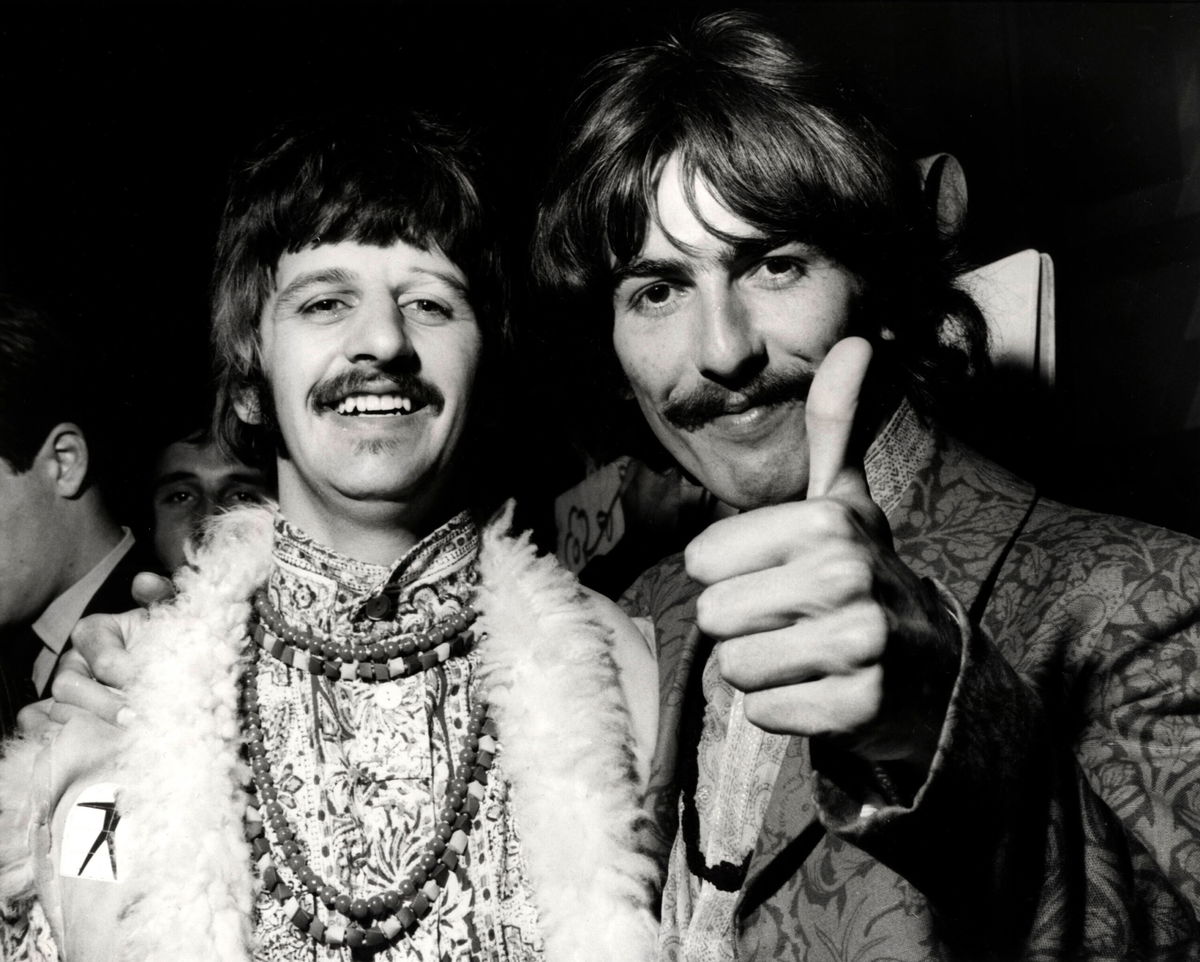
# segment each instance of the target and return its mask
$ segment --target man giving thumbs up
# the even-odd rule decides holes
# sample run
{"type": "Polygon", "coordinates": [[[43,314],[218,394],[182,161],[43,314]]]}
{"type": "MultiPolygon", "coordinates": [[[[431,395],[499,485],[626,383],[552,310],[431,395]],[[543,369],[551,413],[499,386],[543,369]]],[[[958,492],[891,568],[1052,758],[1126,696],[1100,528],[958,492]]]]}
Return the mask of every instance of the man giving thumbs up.
{"type": "Polygon", "coordinates": [[[611,55],[589,73],[540,214],[534,269],[566,329],[586,327],[590,364],[610,360],[614,386],[630,389],[658,440],[688,473],[734,511],[645,575],[624,600],[631,613],[653,619],[660,663],[661,707],[654,801],[667,872],[659,949],[662,959],[930,960],[1200,958],[1200,674],[1200,548],[1190,539],[1128,520],[1091,514],[1040,498],[1030,486],[946,436],[937,426],[960,381],[987,362],[981,315],[957,287],[913,168],[845,93],[754,20],[730,14],[707,17],[680,38],[611,55]]]}

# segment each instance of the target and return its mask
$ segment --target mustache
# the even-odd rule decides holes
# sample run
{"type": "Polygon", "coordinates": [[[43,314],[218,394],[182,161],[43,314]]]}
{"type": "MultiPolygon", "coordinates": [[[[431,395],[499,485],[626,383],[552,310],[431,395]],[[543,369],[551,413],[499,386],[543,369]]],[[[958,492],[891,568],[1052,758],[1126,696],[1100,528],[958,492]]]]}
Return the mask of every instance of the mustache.
{"type": "Polygon", "coordinates": [[[378,392],[382,388],[388,393],[397,393],[409,398],[416,407],[432,406],[440,410],[445,402],[444,396],[438,388],[415,373],[352,369],[340,373],[318,383],[312,390],[311,397],[313,405],[318,408],[333,407],[348,395],[370,391],[378,392]]]}
{"type": "Polygon", "coordinates": [[[813,372],[800,370],[783,372],[763,371],[736,390],[727,389],[707,381],[688,395],[668,402],[662,410],[663,417],[674,426],[685,431],[698,430],[717,417],[728,414],[734,405],[740,408],[771,405],[805,400],[813,379],[813,372]]]}

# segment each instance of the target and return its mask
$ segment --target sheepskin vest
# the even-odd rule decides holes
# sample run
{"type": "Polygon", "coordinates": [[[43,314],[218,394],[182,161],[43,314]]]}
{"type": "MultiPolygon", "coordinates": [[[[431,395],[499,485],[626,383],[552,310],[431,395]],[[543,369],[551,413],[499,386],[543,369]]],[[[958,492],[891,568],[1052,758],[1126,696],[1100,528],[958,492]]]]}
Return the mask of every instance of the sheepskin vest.
{"type": "MultiPolygon", "coordinates": [[[[214,528],[191,568],[178,575],[178,598],[154,611],[131,645],[139,672],[127,695],[136,720],[118,737],[107,776],[118,785],[126,865],[119,903],[66,898],[62,887],[78,883],[57,873],[47,836],[66,786],[52,785],[48,797],[37,797],[72,734],[66,730],[46,747],[16,743],[0,765],[0,838],[29,839],[0,851],[0,897],[34,894],[61,946],[82,944],[104,927],[115,926],[119,958],[130,960],[248,960],[256,954],[252,918],[257,885],[242,827],[246,802],[238,711],[239,678],[245,666],[248,599],[272,571],[273,517],[269,510],[249,507],[225,516],[214,528]]],[[[520,833],[520,874],[529,886],[547,961],[577,962],[650,958],[655,923],[649,904],[652,863],[638,849],[636,831],[642,815],[631,765],[632,736],[605,626],[587,611],[574,579],[549,558],[539,558],[528,539],[507,536],[511,510],[483,531],[477,596],[478,682],[499,730],[498,769],[506,789],[498,795],[520,833]]]]}

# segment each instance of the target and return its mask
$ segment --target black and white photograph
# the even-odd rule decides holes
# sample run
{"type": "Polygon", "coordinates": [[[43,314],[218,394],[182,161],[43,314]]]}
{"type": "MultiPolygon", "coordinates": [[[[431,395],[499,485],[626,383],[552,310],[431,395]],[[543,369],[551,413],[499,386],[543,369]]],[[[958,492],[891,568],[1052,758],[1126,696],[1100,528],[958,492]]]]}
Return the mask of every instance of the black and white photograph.
{"type": "Polygon", "coordinates": [[[0,953],[4,962],[1018,962],[1200,962],[1200,3],[901,0],[577,2],[146,2],[21,0],[0,7],[0,953]]]}

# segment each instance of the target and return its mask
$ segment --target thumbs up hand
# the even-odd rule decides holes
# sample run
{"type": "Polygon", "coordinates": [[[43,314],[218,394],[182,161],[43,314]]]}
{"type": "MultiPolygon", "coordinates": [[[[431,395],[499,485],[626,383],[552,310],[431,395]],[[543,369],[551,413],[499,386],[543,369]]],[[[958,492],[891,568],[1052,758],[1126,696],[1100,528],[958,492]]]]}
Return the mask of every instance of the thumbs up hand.
{"type": "Polygon", "coordinates": [[[926,772],[934,754],[958,660],[957,627],[932,590],[895,556],[886,517],[870,497],[861,458],[851,457],[850,444],[861,389],[872,354],[867,341],[849,337],[833,347],[816,372],[805,407],[810,477],[805,501],[767,506],[718,521],[691,542],[684,555],[689,576],[706,586],[697,601],[697,626],[719,642],[715,653],[723,677],[743,693],[746,718],[763,729],[824,739],[869,762],[901,761],[926,772]]]}

